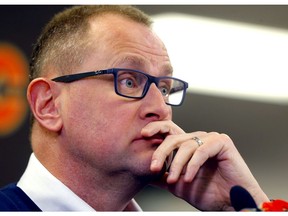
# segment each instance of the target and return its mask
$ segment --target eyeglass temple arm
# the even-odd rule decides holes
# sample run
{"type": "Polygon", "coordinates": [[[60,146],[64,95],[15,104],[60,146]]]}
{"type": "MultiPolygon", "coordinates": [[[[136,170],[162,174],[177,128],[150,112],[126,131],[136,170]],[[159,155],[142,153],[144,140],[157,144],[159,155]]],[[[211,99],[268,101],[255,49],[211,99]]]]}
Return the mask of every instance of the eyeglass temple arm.
{"type": "Polygon", "coordinates": [[[57,77],[53,79],[52,80],[52,81],[59,82],[69,83],[74,81],[78,80],[92,76],[94,76],[106,73],[108,72],[104,70],[102,71],[95,71],[82,73],[76,74],[65,75],[63,76],[57,77]]]}
{"type": "Polygon", "coordinates": [[[184,81],[184,86],[180,86],[172,88],[169,93],[171,94],[176,92],[184,90],[188,88],[188,83],[185,83],[184,81]]]}

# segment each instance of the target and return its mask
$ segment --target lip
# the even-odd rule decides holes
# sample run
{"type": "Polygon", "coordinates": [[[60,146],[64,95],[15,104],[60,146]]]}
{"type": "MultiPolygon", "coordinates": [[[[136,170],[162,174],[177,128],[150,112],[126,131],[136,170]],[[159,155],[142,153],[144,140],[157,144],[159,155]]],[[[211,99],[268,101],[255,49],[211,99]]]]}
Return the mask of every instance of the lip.
{"type": "Polygon", "coordinates": [[[150,137],[148,137],[140,136],[133,140],[136,141],[142,141],[150,143],[150,144],[159,146],[164,140],[166,136],[163,134],[156,134],[150,137]]]}

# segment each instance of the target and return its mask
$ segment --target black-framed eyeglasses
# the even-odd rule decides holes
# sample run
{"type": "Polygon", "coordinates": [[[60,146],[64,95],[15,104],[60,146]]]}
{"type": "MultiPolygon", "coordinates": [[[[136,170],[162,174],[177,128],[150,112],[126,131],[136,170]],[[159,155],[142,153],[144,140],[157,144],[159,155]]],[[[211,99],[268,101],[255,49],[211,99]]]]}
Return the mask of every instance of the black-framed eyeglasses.
{"type": "Polygon", "coordinates": [[[119,68],[110,68],[112,69],[101,70],[81,73],[75,74],[66,75],[55,78],[51,81],[68,83],[72,82],[89,77],[100,75],[109,74],[114,74],[114,86],[116,94],[128,98],[140,99],[144,98],[149,89],[150,86],[153,82],[157,86],[161,93],[164,99],[166,104],[174,106],[180,106],[183,102],[184,98],[186,94],[186,90],[188,87],[188,83],[182,80],[173,77],[167,76],[158,77],[152,76],[141,71],[131,69],[119,68]]]}

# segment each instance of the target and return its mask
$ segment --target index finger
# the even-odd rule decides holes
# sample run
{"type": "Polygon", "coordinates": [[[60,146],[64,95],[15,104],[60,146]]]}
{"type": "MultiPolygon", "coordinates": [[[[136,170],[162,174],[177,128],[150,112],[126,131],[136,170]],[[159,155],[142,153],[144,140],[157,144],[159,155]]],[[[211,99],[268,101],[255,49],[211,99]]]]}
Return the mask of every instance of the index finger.
{"type": "Polygon", "coordinates": [[[142,127],[141,134],[144,136],[149,137],[154,135],[158,133],[171,135],[176,134],[181,134],[185,133],[180,127],[173,122],[169,120],[165,121],[155,121],[148,123],[143,129],[142,127]]]}

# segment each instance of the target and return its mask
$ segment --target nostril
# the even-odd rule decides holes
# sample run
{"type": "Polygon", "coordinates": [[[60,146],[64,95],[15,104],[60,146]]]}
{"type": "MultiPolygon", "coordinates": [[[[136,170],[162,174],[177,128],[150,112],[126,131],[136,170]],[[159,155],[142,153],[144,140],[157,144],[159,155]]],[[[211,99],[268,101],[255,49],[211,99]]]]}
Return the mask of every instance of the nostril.
{"type": "Polygon", "coordinates": [[[153,117],[158,118],[159,116],[157,114],[153,113],[147,113],[146,116],[146,118],[149,118],[153,117]]]}

